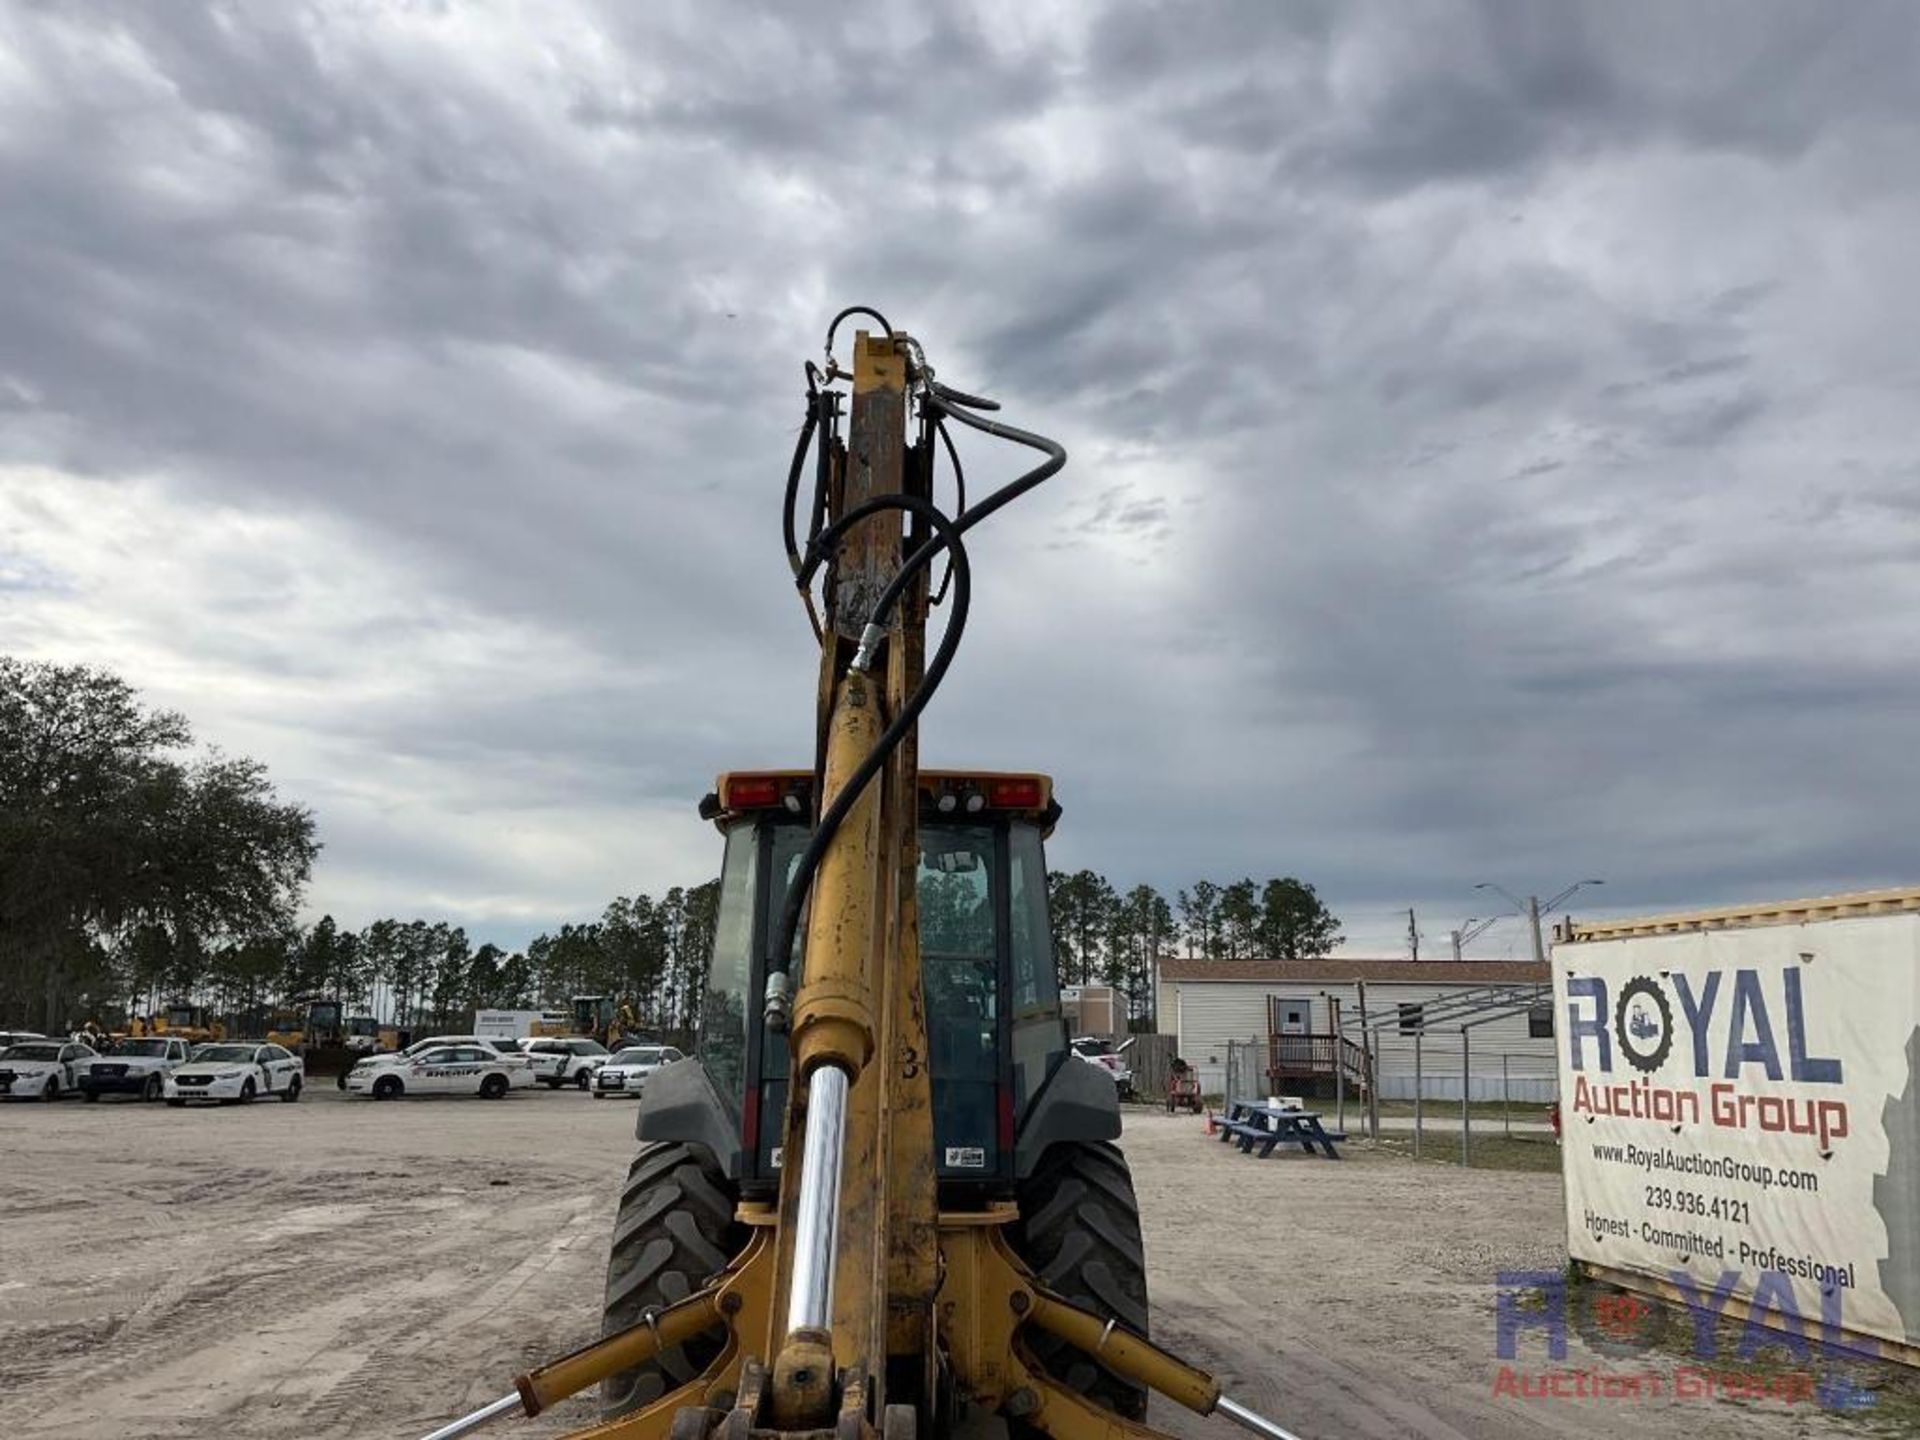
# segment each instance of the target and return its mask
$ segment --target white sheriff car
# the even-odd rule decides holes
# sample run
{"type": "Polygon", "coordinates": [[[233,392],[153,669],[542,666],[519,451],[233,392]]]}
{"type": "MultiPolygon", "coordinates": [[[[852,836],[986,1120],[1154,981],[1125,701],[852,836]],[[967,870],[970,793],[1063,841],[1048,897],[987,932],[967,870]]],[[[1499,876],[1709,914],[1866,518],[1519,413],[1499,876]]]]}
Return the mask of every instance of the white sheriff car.
{"type": "Polygon", "coordinates": [[[168,1105],[179,1107],[191,1102],[248,1103],[261,1096],[276,1095],[285,1102],[298,1101],[304,1082],[304,1062],[279,1045],[253,1042],[216,1042],[197,1045],[187,1063],[175,1068],[163,1081],[163,1095],[168,1105]]]}
{"type": "Polygon", "coordinates": [[[526,1043],[524,1052],[536,1079],[554,1089],[571,1084],[583,1091],[590,1089],[594,1073],[611,1058],[605,1047],[588,1037],[537,1038],[526,1043]]]}
{"type": "Polygon", "coordinates": [[[504,1055],[482,1041],[428,1047],[408,1053],[375,1056],[358,1062],[346,1076],[346,1089],[351,1093],[369,1095],[376,1100],[395,1099],[408,1094],[476,1094],[485,1099],[502,1099],[510,1089],[531,1087],[534,1075],[523,1058],[504,1055]]]}
{"type": "Polygon", "coordinates": [[[190,1059],[190,1046],[178,1037],[128,1037],[113,1043],[99,1057],[78,1068],[78,1084],[86,1101],[94,1102],[107,1093],[134,1094],[149,1102],[162,1098],[165,1076],[190,1059]]]}
{"type": "MultiPolygon", "coordinates": [[[[416,1041],[399,1051],[380,1051],[366,1058],[389,1062],[401,1059],[410,1059],[430,1050],[451,1046],[477,1046],[525,1063],[518,1042],[511,1040],[491,1039],[474,1035],[438,1035],[416,1041]]],[[[340,1073],[337,1080],[337,1089],[348,1090],[349,1069],[340,1073]]]]}
{"type": "Polygon", "coordinates": [[[428,1050],[450,1046],[476,1046],[510,1057],[523,1058],[519,1042],[509,1039],[490,1038],[469,1034],[431,1036],[408,1045],[399,1054],[410,1057],[428,1050]]]}
{"type": "Polygon", "coordinates": [[[682,1053],[674,1047],[661,1045],[626,1046],[614,1053],[595,1073],[594,1092],[597,1098],[641,1094],[647,1077],[663,1066],[683,1058],[682,1053]]]}
{"type": "Polygon", "coordinates": [[[0,1053],[0,1096],[50,1100],[78,1091],[78,1072],[97,1054],[89,1046],[76,1042],[56,1040],[31,1040],[12,1044],[0,1053]]]}

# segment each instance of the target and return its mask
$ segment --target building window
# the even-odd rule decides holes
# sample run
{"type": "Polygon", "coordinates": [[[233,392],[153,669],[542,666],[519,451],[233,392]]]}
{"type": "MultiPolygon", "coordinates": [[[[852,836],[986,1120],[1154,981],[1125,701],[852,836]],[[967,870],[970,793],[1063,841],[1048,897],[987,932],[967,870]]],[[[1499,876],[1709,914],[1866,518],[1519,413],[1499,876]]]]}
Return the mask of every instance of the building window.
{"type": "Polygon", "coordinates": [[[1550,1039],[1554,1036],[1552,1002],[1543,1002],[1528,1007],[1528,1036],[1532,1039],[1550,1039]]]}
{"type": "Polygon", "coordinates": [[[1424,1005],[1419,1003],[1401,1003],[1397,1005],[1399,1031],[1403,1034],[1420,1034],[1424,1028],[1424,1005]]]}

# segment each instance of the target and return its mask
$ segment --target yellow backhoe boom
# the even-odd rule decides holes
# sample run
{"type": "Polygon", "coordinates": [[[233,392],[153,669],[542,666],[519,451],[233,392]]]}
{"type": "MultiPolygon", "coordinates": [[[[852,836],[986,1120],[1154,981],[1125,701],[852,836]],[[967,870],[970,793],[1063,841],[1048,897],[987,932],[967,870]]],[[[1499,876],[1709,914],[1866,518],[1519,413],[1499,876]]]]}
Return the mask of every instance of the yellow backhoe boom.
{"type": "MultiPolygon", "coordinates": [[[[572,1440],[908,1440],[936,1429],[963,1403],[987,1408],[1061,1440],[1142,1440],[1157,1433],[1050,1375],[1033,1348],[1043,1338],[1066,1344],[1130,1384],[1150,1388],[1200,1414],[1223,1414],[1273,1440],[1289,1433],[1222,1397],[1217,1382],[1130,1330],[1044,1289],[1008,1239],[1020,1209],[1005,1198],[942,1206],[917,884],[921,861],[917,716],[941,681],[965,624],[971,584],[963,532],[1057,471],[1066,459],[1059,445],[984,416],[991,403],[942,386],[916,341],[857,309],[829,327],[826,370],[810,368],[809,429],[836,424],[845,381],[845,446],[821,436],[817,522],[803,554],[792,534],[794,480],[789,482],[789,555],[820,639],[812,829],[794,867],[764,959],[764,993],[748,996],[769,1035],[785,1034],[789,1079],[776,1195],[741,1200],[736,1218],[752,1236],[725,1271],[697,1293],[647,1312],[641,1323],[518,1378],[513,1393],[433,1434],[447,1440],[514,1409],[529,1415],[718,1329],[725,1338],[697,1376],[638,1408],[577,1433],[572,1440]],[[956,516],[941,512],[930,498],[934,433],[947,419],[1043,453],[1038,466],[956,516]],[[947,627],[930,659],[925,635],[936,561],[952,578],[947,627]],[[855,336],[847,369],[832,359],[835,328],[855,312],[880,324],[855,336]],[[825,579],[817,609],[811,585],[825,579]]],[[[1012,1101],[1002,1096],[1001,1147],[1012,1148],[1012,1101]]],[[[764,787],[801,805],[803,788],[764,787]]]]}

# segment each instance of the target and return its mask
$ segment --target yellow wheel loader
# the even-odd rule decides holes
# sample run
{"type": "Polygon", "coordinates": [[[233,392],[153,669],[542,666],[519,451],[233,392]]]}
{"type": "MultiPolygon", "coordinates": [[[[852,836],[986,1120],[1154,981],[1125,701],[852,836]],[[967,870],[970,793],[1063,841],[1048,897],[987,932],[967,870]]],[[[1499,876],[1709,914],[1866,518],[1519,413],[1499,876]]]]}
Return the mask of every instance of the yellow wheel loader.
{"type": "Polygon", "coordinates": [[[1043,842],[1061,813],[1046,775],[919,769],[916,728],[963,636],[972,585],[964,534],[1065,465],[1057,443],[990,418],[993,403],[944,386],[918,343],[861,306],[828,326],[825,365],[807,365],[806,412],[785,492],[786,551],[821,647],[813,768],[724,774],[701,808],[725,836],[719,915],[695,1055],[649,1077],[611,1246],[602,1341],[517,1378],[514,1392],[426,1437],[452,1440],[513,1411],[532,1415],[597,1383],[603,1418],[573,1440],[905,1440],[945,1433],[970,1412],[1002,1415],[1014,1433],[1083,1440],[1143,1437],[1148,1391],[1279,1440],[1289,1432],[1225,1398],[1214,1380],[1152,1344],[1140,1226],[1112,1081],[1069,1054],[1049,931],[1043,842]],[[969,506],[950,424],[1031,449],[1041,463],[969,506]],[[868,317],[844,368],[832,350],[837,329],[854,314],[868,317]],[[813,498],[802,539],[798,496],[812,456],[813,498]],[[946,626],[928,655],[927,612],[945,603],[946,626]],[[944,455],[953,498],[936,502],[936,466],[944,455]]]}
{"type": "Polygon", "coordinates": [[[344,1048],[346,1033],[343,1007],[337,999],[322,995],[292,996],[273,1011],[265,1037],[267,1043],[277,1044],[297,1053],[309,1047],[328,1046],[344,1048]]]}
{"type": "Polygon", "coordinates": [[[576,995],[571,997],[571,1018],[543,1018],[531,1027],[530,1034],[536,1037],[566,1036],[591,1038],[609,1049],[616,1049],[630,1038],[644,1038],[645,1027],[630,1000],[625,997],[609,995],[576,995]]]}
{"type": "Polygon", "coordinates": [[[146,1018],[134,1017],[128,1031],[136,1037],[156,1036],[178,1038],[192,1044],[220,1041],[226,1039],[226,1026],[214,1019],[206,1008],[186,1002],[171,1002],[160,1013],[146,1018]]]}

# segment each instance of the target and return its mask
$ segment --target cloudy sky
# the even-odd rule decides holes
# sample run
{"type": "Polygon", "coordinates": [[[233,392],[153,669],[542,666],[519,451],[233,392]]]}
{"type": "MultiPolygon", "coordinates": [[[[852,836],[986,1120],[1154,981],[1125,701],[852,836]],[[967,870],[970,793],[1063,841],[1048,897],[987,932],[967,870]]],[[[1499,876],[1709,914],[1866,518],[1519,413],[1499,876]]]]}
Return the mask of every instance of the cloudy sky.
{"type": "MultiPolygon", "coordinates": [[[[51,6],[0,0],[0,651],[113,667],[316,810],[325,847],[309,898],[355,925],[383,913],[445,915],[502,942],[714,871],[718,846],[692,805],[721,767],[802,762],[810,750],[812,652],[778,544],[778,496],[800,409],[800,370],[835,308],[865,301],[923,340],[943,376],[1068,443],[1073,463],[1051,486],[974,533],[975,621],[925,730],[930,759],[1053,770],[1067,811],[1052,858],[1130,883],[1298,873],[1331,897],[1359,953],[1393,953],[1413,904],[1431,945],[1485,904],[1474,881],[1543,893],[1598,875],[1607,907],[1634,911],[1913,881],[1920,588],[1919,30],[1910,5],[1606,4],[832,6],[789,24],[771,7],[611,3],[51,6]]],[[[1008,460],[971,443],[977,487],[1008,460]]]]}

